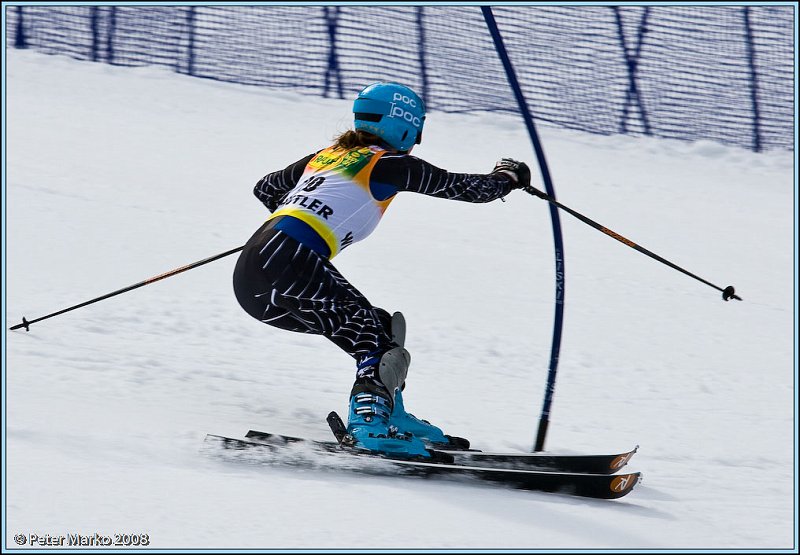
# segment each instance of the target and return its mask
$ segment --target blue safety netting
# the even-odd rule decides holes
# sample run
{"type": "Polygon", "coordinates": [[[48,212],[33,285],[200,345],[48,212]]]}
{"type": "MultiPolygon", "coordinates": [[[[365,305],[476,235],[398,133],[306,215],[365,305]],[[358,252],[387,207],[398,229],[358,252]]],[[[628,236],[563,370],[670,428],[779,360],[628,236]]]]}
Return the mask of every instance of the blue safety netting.
{"type": "MultiPolygon", "coordinates": [[[[124,66],[159,65],[198,77],[291,90],[330,97],[351,98],[367,83],[381,79],[400,81],[420,92],[430,110],[457,112],[518,110],[478,6],[341,5],[281,6],[63,6],[27,5],[6,7],[7,46],[124,66]]],[[[707,139],[758,150],[794,148],[794,7],[790,5],[620,6],[527,6],[499,6],[493,9],[534,118],[564,127],[602,134],[628,133],[691,140],[707,139]]]]}

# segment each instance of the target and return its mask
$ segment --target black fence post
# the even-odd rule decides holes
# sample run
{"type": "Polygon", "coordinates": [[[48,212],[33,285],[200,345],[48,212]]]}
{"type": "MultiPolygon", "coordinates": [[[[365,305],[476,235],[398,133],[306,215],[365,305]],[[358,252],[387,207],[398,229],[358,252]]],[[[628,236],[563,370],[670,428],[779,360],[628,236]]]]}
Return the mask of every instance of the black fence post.
{"type": "Polygon", "coordinates": [[[187,14],[188,40],[187,55],[187,74],[193,76],[194,76],[195,53],[195,30],[196,8],[195,6],[189,6],[187,14]]]}
{"type": "Polygon", "coordinates": [[[92,39],[91,42],[91,60],[97,63],[99,56],[98,52],[99,48],[99,6],[92,6],[90,9],[90,26],[92,39]]]}
{"type": "Polygon", "coordinates": [[[24,23],[23,6],[17,6],[17,19],[15,31],[15,38],[14,47],[18,49],[23,49],[27,48],[27,38],[25,32],[24,23]]]}
{"type": "Polygon", "coordinates": [[[760,152],[762,149],[760,123],[760,110],[758,100],[758,85],[753,34],[750,19],[750,7],[746,5],[743,9],[743,20],[750,77],[749,81],[753,128],[753,139],[752,148],[754,152],[760,152]]]}
{"type": "Polygon", "coordinates": [[[416,11],[416,19],[418,30],[418,42],[419,60],[422,83],[421,92],[421,97],[426,104],[428,103],[428,75],[426,63],[426,51],[425,34],[423,20],[423,14],[424,6],[417,6],[416,11]]]}
{"type": "Polygon", "coordinates": [[[115,64],[114,36],[116,29],[116,6],[109,6],[106,41],[106,62],[110,64],[115,64]]]}
{"type": "Polygon", "coordinates": [[[330,45],[328,60],[328,66],[325,76],[325,82],[323,96],[327,98],[330,89],[332,85],[331,82],[335,77],[337,84],[337,91],[340,99],[344,98],[342,82],[340,71],[338,64],[338,57],[336,47],[336,36],[338,20],[340,10],[340,6],[324,6],[324,13],[327,25],[330,45]]]}
{"type": "Polygon", "coordinates": [[[623,112],[620,123],[620,132],[624,134],[628,133],[627,124],[629,113],[629,106],[635,103],[638,105],[640,117],[646,135],[652,134],[647,114],[638,87],[637,77],[639,60],[641,53],[644,36],[647,31],[647,21],[649,14],[649,7],[644,7],[637,34],[636,42],[633,52],[630,51],[626,41],[620,8],[617,6],[613,6],[619,39],[628,70],[628,87],[623,112]]]}

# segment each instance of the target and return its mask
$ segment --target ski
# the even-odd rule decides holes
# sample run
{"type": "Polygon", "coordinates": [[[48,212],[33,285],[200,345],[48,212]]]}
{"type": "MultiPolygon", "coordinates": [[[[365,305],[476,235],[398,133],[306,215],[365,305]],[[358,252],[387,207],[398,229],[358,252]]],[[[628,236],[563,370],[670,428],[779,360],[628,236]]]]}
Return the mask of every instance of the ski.
{"type": "Polygon", "coordinates": [[[231,455],[234,460],[246,462],[339,471],[343,470],[373,475],[452,479],[475,482],[488,485],[503,485],[524,490],[567,494],[575,496],[604,499],[616,499],[628,494],[640,480],[641,476],[638,472],[617,475],[584,473],[548,472],[525,469],[496,468],[466,465],[394,459],[350,449],[333,442],[317,442],[294,437],[268,434],[260,439],[239,439],[210,434],[204,439],[207,446],[221,448],[218,453],[231,455]]]}
{"type": "MultiPolygon", "coordinates": [[[[446,450],[434,449],[437,452],[452,456],[454,463],[461,465],[500,468],[579,473],[612,474],[622,469],[638,450],[638,446],[632,450],[623,453],[600,455],[561,455],[537,453],[498,453],[475,450],[446,450]]],[[[332,441],[318,441],[251,430],[244,437],[253,440],[270,443],[283,444],[301,442],[309,442],[321,448],[337,448],[339,443],[332,441]]]]}
{"type": "Polygon", "coordinates": [[[624,453],[605,455],[563,455],[536,453],[501,453],[477,451],[460,451],[446,450],[440,451],[454,457],[454,463],[481,466],[489,466],[499,468],[533,469],[544,471],[602,474],[613,474],[620,470],[626,465],[637,450],[638,446],[632,450],[624,453]]]}

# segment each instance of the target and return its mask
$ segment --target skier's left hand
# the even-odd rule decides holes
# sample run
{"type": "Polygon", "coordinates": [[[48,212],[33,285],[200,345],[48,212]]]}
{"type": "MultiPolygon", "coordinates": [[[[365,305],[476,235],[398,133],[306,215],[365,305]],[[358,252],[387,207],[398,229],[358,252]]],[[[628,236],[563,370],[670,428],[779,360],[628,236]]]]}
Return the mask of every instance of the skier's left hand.
{"type": "Polygon", "coordinates": [[[513,189],[529,187],[531,176],[530,170],[526,163],[517,161],[510,158],[504,158],[497,162],[492,173],[505,173],[511,177],[514,183],[513,189]]]}

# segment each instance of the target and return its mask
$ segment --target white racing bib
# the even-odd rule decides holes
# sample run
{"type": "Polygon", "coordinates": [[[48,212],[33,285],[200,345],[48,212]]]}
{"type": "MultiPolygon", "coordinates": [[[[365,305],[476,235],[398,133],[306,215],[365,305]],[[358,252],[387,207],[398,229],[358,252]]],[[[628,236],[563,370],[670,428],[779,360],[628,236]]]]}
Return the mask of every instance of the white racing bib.
{"type": "Polygon", "coordinates": [[[306,223],[324,240],[330,250],[330,259],[344,248],[367,237],[374,230],[394,196],[382,201],[375,199],[370,190],[370,175],[375,164],[386,151],[378,147],[363,147],[352,149],[329,147],[316,155],[308,164],[299,182],[293,190],[288,193],[270,219],[280,216],[292,216],[306,223]]]}

